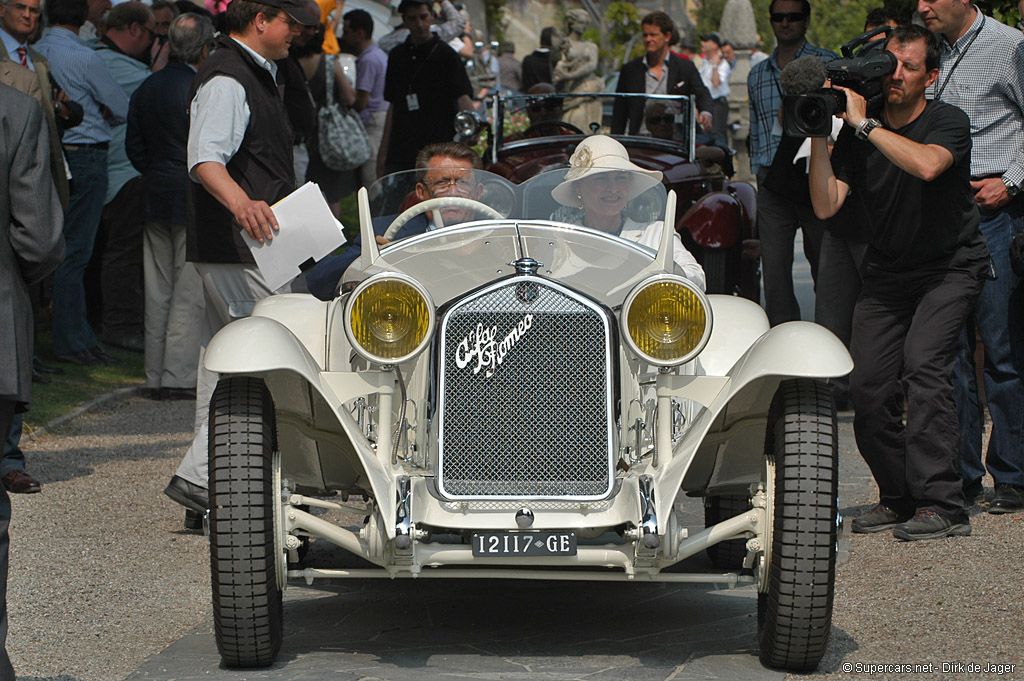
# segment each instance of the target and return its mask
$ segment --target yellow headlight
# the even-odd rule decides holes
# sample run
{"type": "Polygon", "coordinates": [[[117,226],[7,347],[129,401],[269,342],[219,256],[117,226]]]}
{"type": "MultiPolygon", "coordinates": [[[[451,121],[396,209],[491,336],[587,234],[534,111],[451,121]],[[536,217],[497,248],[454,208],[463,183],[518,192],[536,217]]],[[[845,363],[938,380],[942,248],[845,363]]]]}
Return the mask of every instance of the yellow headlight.
{"type": "Polygon", "coordinates": [[[635,350],[656,364],[667,365],[681,363],[702,347],[710,332],[709,311],[706,305],[706,299],[695,290],[678,279],[662,279],[642,286],[630,298],[626,312],[626,331],[635,350]]]}
{"type": "Polygon", "coordinates": [[[348,317],[351,340],[368,357],[377,361],[401,361],[416,353],[420,349],[430,332],[433,322],[433,309],[424,292],[409,281],[389,277],[360,286],[353,294],[354,298],[349,307],[348,317]]]}

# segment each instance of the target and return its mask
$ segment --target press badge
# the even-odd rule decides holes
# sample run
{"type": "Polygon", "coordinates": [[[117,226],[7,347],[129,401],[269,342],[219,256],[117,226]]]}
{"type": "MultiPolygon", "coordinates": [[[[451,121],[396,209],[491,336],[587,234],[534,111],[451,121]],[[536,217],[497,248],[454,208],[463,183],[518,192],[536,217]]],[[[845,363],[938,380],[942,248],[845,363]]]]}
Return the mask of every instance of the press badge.
{"type": "Polygon", "coordinates": [[[416,93],[410,93],[406,95],[407,109],[410,111],[416,111],[419,109],[418,98],[416,93]]]}

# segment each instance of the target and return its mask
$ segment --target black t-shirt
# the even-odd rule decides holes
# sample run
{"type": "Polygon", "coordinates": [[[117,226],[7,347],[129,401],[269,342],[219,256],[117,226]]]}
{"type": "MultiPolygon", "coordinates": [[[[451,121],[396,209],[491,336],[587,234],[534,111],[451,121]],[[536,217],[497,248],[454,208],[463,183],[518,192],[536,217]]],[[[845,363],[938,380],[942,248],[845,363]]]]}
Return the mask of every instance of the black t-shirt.
{"type": "Polygon", "coordinates": [[[424,44],[415,45],[408,40],[392,50],[389,57],[384,90],[384,99],[391,103],[392,111],[392,124],[387,159],[389,169],[413,169],[417,152],[428,144],[452,140],[455,134],[454,117],[458,111],[457,100],[462,95],[472,96],[472,88],[461,59],[452,48],[435,36],[424,44]],[[411,94],[415,97],[415,111],[409,108],[411,94]]]}
{"type": "Polygon", "coordinates": [[[866,260],[881,269],[896,271],[912,269],[943,269],[955,264],[987,257],[987,250],[979,229],[979,214],[970,185],[970,161],[971,143],[969,121],[966,114],[958,108],[942,102],[929,101],[921,115],[906,126],[893,132],[918,143],[940,145],[952,153],[955,163],[935,180],[928,182],[903,171],[886,158],[871,142],[858,140],[849,126],[843,128],[831,157],[835,176],[848,184],[864,203],[871,228],[870,244],[866,260]]]}

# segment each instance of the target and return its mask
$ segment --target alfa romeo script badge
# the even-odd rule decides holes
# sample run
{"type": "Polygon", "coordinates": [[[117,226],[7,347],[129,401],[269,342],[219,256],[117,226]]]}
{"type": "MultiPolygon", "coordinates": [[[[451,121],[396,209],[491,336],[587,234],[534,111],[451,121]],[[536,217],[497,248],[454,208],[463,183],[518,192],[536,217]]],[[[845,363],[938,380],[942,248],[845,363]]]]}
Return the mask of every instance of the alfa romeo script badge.
{"type": "Polygon", "coordinates": [[[460,341],[456,350],[455,361],[459,369],[464,369],[473,364],[473,373],[477,374],[484,368],[486,377],[491,377],[515,345],[532,326],[533,314],[527,314],[498,342],[498,333],[497,325],[486,329],[480,322],[476,328],[460,341]]]}

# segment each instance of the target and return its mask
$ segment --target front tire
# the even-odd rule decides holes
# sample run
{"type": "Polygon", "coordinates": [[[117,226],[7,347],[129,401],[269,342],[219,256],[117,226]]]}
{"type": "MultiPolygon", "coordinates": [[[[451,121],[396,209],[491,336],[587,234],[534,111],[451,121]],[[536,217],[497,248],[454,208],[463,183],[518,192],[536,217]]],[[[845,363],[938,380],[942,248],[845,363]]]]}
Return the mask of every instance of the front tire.
{"type": "Polygon", "coordinates": [[[284,559],[276,518],[280,500],[275,497],[276,480],[275,467],[276,434],[273,401],[262,380],[253,378],[227,378],[219,382],[211,400],[209,427],[210,533],[211,575],[216,642],[224,664],[229,667],[264,667],[273,663],[280,649],[283,633],[283,616],[280,577],[284,559]]]}
{"type": "Polygon", "coordinates": [[[813,671],[823,657],[830,633],[835,584],[838,474],[837,423],[829,389],[824,382],[806,379],[785,380],[776,392],[769,413],[766,447],[770,471],[774,468],[774,484],[768,511],[772,515],[770,544],[766,548],[768,563],[759,587],[758,612],[760,658],[763,664],[796,672],[813,671]]]}

